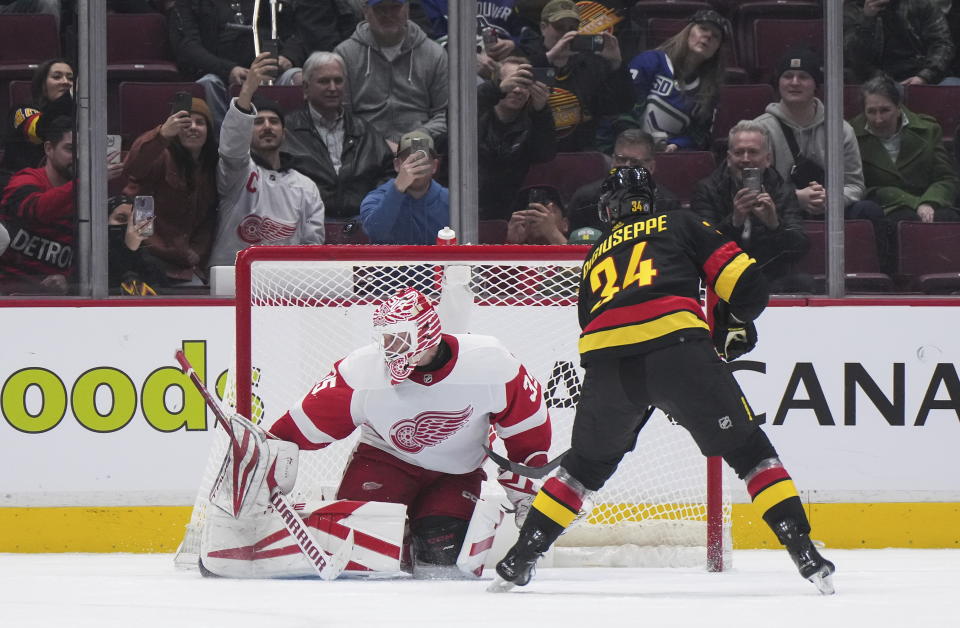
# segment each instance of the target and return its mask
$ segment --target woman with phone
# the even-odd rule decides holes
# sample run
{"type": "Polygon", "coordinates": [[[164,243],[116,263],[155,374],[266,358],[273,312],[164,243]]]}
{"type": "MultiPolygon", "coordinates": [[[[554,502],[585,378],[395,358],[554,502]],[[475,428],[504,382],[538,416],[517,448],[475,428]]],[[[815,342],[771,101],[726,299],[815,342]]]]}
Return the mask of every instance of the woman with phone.
{"type": "Polygon", "coordinates": [[[729,21],[714,10],[701,10],[696,13],[682,30],[655,49],[642,52],[631,60],[629,64],[636,100],[632,111],[614,122],[614,136],[627,128],[640,128],[658,139],[658,150],[666,152],[681,150],[708,150],[711,137],[711,128],[726,67],[720,48],[730,32],[729,21]]]}
{"type": "Polygon", "coordinates": [[[140,136],[133,144],[123,169],[130,181],[122,193],[128,196],[153,196],[155,217],[151,224],[155,233],[146,239],[144,255],[158,259],[164,271],[164,280],[169,287],[204,285],[206,281],[206,267],[212,243],[218,197],[216,186],[217,148],[212,126],[212,116],[204,100],[190,96],[189,109],[185,98],[175,99],[171,114],[158,126],[140,136]]]}

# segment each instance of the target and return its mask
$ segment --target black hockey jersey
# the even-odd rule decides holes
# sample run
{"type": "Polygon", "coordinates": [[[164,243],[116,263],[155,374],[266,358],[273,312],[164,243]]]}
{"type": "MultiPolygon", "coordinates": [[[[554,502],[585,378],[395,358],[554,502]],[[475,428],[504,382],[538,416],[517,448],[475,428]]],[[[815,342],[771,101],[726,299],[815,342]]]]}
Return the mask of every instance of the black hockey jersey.
{"type": "Polygon", "coordinates": [[[597,357],[615,357],[643,353],[693,337],[710,338],[710,330],[699,301],[701,279],[722,299],[730,303],[730,311],[742,321],[753,320],[766,307],[768,296],[766,284],[756,262],[702,218],[688,210],[639,217],[615,224],[607,236],[593,247],[583,264],[579,295],[579,320],[582,331],[579,344],[582,365],[597,357]]]}

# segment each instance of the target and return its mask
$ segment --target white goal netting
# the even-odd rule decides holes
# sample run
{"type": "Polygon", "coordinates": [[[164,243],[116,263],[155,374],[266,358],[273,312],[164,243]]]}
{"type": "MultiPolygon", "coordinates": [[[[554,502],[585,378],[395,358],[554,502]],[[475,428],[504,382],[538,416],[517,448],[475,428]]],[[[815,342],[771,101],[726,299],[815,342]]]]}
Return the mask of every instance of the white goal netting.
{"type": "MultiPolygon", "coordinates": [[[[541,382],[552,419],[554,439],[551,457],[567,449],[582,375],[577,352],[578,328],[576,296],[584,247],[516,247],[492,246],[418,247],[255,247],[244,252],[237,267],[237,409],[257,420],[282,414],[328,372],[334,361],[371,340],[371,315],[382,299],[409,285],[419,289],[438,305],[445,332],[486,334],[498,337],[541,382]]],[[[708,501],[707,463],[687,433],[657,411],[641,433],[635,451],[628,453],[616,474],[594,498],[593,513],[562,536],[553,564],[653,565],[686,566],[707,563],[708,502],[713,504],[713,537],[723,539],[724,555],[729,549],[730,501],[728,491],[715,491],[708,501]]],[[[316,452],[303,452],[293,501],[331,497],[355,442],[355,436],[316,452]]],[[[222,460],[227,438],[219,433],[210,457],[178,563],[195,565],[208,494],[222,460]]],[[[484,491],[499,493],[499,485],[491,478],[484,491]]],[[[496,478],[490,462],[487,477],[496,478]]]]}

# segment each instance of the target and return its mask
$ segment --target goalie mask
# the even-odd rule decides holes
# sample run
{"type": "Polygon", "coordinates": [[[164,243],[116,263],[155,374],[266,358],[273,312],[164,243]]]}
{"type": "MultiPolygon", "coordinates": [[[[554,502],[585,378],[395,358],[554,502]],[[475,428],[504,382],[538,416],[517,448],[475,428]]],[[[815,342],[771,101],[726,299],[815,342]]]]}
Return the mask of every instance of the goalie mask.
{"type": "Polygon", "coordinates": [[[421,293],[412,288],[406,288],[394,296],[387,299],[378,307],[373,316],[374,336],[390,372],[391,384],[396,385],[407,379],[412,371],[419,363],[425,351],[439,344],[441,335],[440,321],[435,309],[421,293]]]}
{"type": "Polygon", "coordinates": [[[633,216],[654,214],[655,210],[654,202],[656,187],[648,170],[642,167],[622,167],[611,169],[609,176],[601,183],[598,205],[598,212],[600,220],[605,223],[610,224],[633,216]]]}

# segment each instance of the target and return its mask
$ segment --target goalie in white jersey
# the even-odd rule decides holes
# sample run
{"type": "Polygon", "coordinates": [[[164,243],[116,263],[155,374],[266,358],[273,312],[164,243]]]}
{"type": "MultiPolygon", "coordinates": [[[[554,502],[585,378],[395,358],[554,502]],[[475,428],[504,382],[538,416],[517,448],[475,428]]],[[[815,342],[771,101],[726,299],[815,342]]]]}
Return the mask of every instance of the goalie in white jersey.
{"type": "MultiPolygon", "coordinates": [[[[406,505],[411,537],[413,574],[430,576],[468,573],[480,574],[483,560],[464,566],[461,553],[485,475],[481,467],[485,460],[484,446],[492,440],[491,428],[503,440],[509,459],[536,467],[546,463],[552,428],[539,383],[495,337],[478,335],[442,334],[438,314],[426,298],[411,287],[386,300],[373,315],[375,342],[354,351],[335,363],[331,372],[313,387],[293,408],[264,428],[277,438],[294,443],[301,449],[316,450],[361,429],[359,442],[349,462],[337,492],[338,499],[406,505]]],[[[514,508],[519,526],[537,489],[530,480],[505,471],[498,478],[514,508]]],[[[492,542],[492,531],[488,531],[486,541],[492,542]]]]}

